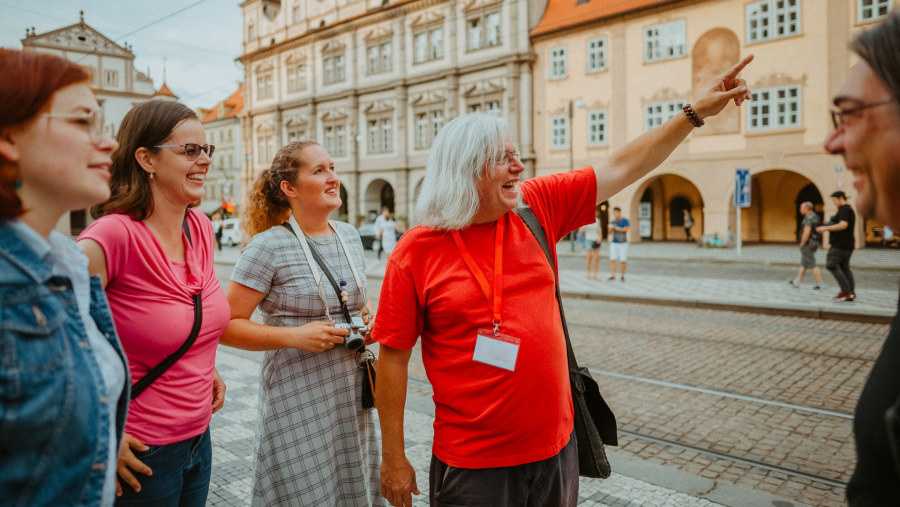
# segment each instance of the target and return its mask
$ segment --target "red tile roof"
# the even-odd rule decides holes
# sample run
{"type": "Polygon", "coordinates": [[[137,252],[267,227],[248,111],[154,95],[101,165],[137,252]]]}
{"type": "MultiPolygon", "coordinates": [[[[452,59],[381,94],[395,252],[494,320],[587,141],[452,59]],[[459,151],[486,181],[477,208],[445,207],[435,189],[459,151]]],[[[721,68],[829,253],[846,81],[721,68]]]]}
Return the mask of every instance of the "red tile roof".
{"type": "Polygon", "coordinates": [[[222,119],[236,117],[242,111],[244,104],[244,87],[242,83],[233,94],[228,98],[209,109],[200,109],[202,123],[206,123],[222,119]]]}
{"type": "Polygon", "coordinates": [[[164,82],[162,86],[158,91],[154,92],[154,96],[169,96],[177,99],[177,97],[168,87],[164,82]]]}
{"type": "Polygon", "coordinates": [[[626,14],[637,11],[679,2],[685,0],[588,0],[578,4],[579,0],[549,0],[543,16],[538,24],[531,32],[532,37],[549,34],[556,31],[626,14]]]}

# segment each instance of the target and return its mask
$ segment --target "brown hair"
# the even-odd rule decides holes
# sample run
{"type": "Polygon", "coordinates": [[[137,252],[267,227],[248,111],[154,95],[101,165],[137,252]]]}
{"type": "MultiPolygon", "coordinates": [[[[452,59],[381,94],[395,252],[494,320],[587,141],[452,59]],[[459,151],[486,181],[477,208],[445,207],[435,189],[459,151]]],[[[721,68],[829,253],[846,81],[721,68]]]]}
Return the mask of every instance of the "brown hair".
{"type": "Polygon", "coordinates": [[[895,10],[880,24],[874,28],[859,33],[850,44],[850,49],[857,54],[868,64],[889,90],[895,101],[900,101],[900,10],[895,10]]]}
{"type": "Polygon", "coordinates": [[[270,168],[259,174],[248,196],[248,202],[243,215],[243,225],[248,238],[283,222],[288,218],[291,210],[289,202],[280,187],[282,181],[287,181],[293,185],[297,180],[299,169],[303,163],[302,153],[305,148],[319,145],[312,141],[291,142],[277,152],[270,168]]]}
{"type": "Polygon", "coordinates": [[[142,147],[154,153],[159,151],[155,146],[163,143],[180,124],[189,119],[199,120],[197,114],[184,104],[161,100],[150,100],[134,106],[125,116],[119,128],[117,139],[120,147],[112,154],[111,177],[110,181],[111,195],[109,200],[92,208],[91,215],[96,218],[113,213],[124,213],[136,220],[145,220],[153,214],[154,203],[149,181],[149,174],[140,166],[135,156],[136,151],[142,147]]]}
{"type": "MultiPolygon", "coordinates": [[[[0,129],[19,125],[31,120],[42,110],[47,107],[56,91],[73,84],[90,82],[91,76],[85,68],[62,58],[48,54],[0,48],[0,103],[2,107],[0,114],[0,129]]],[[[15,187],[18,179],[18,170],[15,163],[0,155],[0,218],[12,218],[20,216],[25,212],[15,187]]]]}

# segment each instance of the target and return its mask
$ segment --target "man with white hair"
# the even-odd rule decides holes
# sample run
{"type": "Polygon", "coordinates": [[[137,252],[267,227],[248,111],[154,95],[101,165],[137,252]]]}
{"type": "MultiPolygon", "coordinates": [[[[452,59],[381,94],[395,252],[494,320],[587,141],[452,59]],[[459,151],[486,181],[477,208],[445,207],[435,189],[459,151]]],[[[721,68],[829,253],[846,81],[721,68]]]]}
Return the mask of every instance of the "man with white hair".
{"type": "Polygon", "coordinates": [[[430,505],[479,505],[502,506],[537,505],[571,506],[578,502],[578,464],[565,339],[555,294],[554,271],[526,224],[514,210],[522,202],[531,208],[551,245],[578,227],[594,222],[595,206],[658,166],[705,118],[720,113],[732,99],[738,105],[750,96],[744,80],[737,77],[752,55],[719,76],[709,90],[681,114],[634,140],[594,167],[518,182],[525,168],[503,120],[487,114],[468,114],[448,122],[434,140],[416,207],[418,225],[404,234],[386,268],[373,337],[380,344],[376,392],[382,436],[381,494],[394,506],[411,506],[411,494],[419,494],[414,471],[405,455],[403,425],[409,358],[420,336],[424,368],[434,390],[435,416],[430,482],[430,505]]]}
{"type": "MultiPolygon", "coordinates": [[[[900,229],[900,208],[897,203],[900,195],[900,155],[897,150],[900,140],[900,12],[894,11],[881,25],[859,34],[850,47],[861,59],[853,68],[834,102],[836,108],[832,110],[834,129],[825,140],[826,152],[843,156],[846,168],[853,172],[857,211],[864,217],[873,218],[893,229],[900,229]]],[[[900,379],[900,319],[896,314],[887,338],[862,391],[854,416],[854,430],[858,459],[856,468],[846,488],[850,507],[896,505],[900,496],[900,379]]]]}

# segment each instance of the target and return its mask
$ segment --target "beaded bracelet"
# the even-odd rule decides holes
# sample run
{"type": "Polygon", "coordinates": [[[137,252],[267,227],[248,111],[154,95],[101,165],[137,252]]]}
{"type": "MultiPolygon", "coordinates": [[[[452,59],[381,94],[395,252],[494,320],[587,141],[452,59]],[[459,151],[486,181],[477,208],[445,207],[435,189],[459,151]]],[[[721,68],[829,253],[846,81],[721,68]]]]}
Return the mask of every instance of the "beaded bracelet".
{"type": "Polygon", "coordinates": [[[705,123],[704,120],[700,119],[696,114],[692,108],[690,104],[686,104],[683,108],[683,111],[685,115],[694,126],[696,128],[702,127],[705,123]]]}

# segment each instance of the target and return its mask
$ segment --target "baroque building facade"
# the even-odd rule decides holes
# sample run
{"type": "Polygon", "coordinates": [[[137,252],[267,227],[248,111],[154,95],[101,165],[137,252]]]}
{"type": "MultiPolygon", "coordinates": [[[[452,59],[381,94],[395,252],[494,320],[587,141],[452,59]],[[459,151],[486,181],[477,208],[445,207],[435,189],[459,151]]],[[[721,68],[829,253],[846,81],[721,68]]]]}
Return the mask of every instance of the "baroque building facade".
{"type": "Polygon", "coordinates": [[[216,148],[212,164],[206,178],[205,195],[200,207],[203,212],[209,214],[221,210],[224,218],[240,212],[243,194],[241,182],[241,168],[243,164],[242,136],[239,116],[243,110],[244,102],[244,86],[240,85],[228,98],[208,109],[202,108],[198,109],[199,116],[207,135],[207,143],[214,145],[216,148]]]}
{"type": "MultiPolygon", "coordinates": [[[[53,54],[87,67],[93,76],[92,87],[104,116],[105,130],[114,137],[124,116],[135,104],[154,98],[166,100],[177,100],[165,85],[157,93],[149,76],[134,67],[135,55],[129,45],[120,45],[85,23],[82,10],[78,23],[43,33],[35,33],[34,29],[26,29],[26,36],[21,41],[23,52],[32,51],[53,54]]],[[[88,225],[90,218],[84,209],[64,215],[56,229],[65,234],[76,236],[88,225]]]]}
{"type": "MultiPolygon", "coordinates": [[[[736,168],[750,169],[750,206],[741,210],[741,233],[744,241],[796,242],[800,219],[797,205],[809,200],[826,219],[837,210],[829,197],[834,190],[844,189],[853,204],[852,173],[842,167],[842,159],[826,154],[821,144],[833,125],[828,111],[855,59],[847,44],[857,32],[879,21],[895,6],[895,0],[629,0],[615,2],[550,0],[540,23],[530,32],[536,59],[534,125],[536,174],[547,174],[587,166],[676,114],[718,74],[749,53],[756,58],[742,73],[752,90],[752,99],[699,127],[661,166],[611,198],[608,206],[619,206],[635,226],[628,232],[632,241],[685,239],[682,210],[689,209],[695,222],[693,233],[717,234],[723,240],[734,236],[738,222],[733,200],[736,168]]],[[[857,245],[878,241],[882,225],[870,220],[857,220],[857,245]]]]}
{"type": "Polygon", "coordinates": [[[244,190],[250,189],[256,176],[269,165],[277,150],[288,142],[307,139],[318,141],[331,155],[342,183],[341,196],[345,204],[335,215],[355,225],[372,220],[382,206],[387,206],[402,221],[413,225],[412,206],[434,136],[447,121],[465,112],[482,111],[503,116],[508,122],[512,138],[519,143],[529,174],[533,174],[534,156],[532,136],[532,73],[533,61],[528,31],[537,24],[547,0],[337,0],[333,1],[271,0],[248,0],[243,3],[244,53],[239,59],[244,65],[246,93],[241,122],[245,157],[242,181],[244,190]]]}

